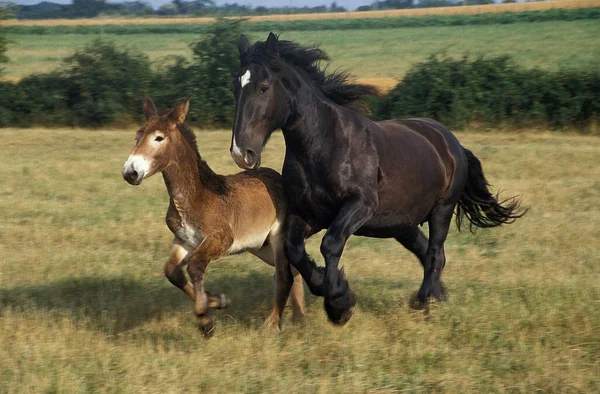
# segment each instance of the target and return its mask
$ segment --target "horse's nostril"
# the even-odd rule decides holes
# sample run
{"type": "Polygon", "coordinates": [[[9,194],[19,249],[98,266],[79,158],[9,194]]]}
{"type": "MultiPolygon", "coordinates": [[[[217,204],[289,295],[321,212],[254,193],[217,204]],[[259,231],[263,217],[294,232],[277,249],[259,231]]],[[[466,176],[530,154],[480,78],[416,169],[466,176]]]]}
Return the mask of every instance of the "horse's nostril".
{"type": "Polygon", "coordinates": [[[256,154],[254,150],[248,149],[245,153],[245,160],[247,164],[251,164],[255,162],[256,156],[256,154]]]}
{"type": "Polygon", "coordinates": [[[139,174],[137,173],[139,172],[135,171],[136,170],[130,172],[130,178],[131,180],[135,180],[137,179],[139,174]]]}

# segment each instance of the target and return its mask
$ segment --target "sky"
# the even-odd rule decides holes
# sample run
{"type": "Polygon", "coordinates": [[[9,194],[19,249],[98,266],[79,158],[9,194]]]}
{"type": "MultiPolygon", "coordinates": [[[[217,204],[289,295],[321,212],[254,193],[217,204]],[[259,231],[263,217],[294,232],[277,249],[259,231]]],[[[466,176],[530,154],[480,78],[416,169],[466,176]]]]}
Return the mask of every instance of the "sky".
{"type": "MultiPolygon", "coordinates": [[[[235,3],[246,5],[250,5],[254,7],[259,6],[275,7],[294,6],[308,6],[329,5],[334,0],[216,0],[216,4],[235,3]]],[[[343,6],[349,10],[353,10],[362,5],[372,4],[373,0],[336,0],[336,2],[339,6],[343,6]]],[[[28,5],[37,4],[43,0],[12,0],[12,2],[21,5],[28,5]]],[[[154,8],[158,8],[160,5],[171,2],[170,0],[142,0],[151,4],[154,8]]],[[[71,3],[71,0],[46,0],[55,3],[66,4],[71,3]]],[[[113,0],[107,0],[110,2],[120,2],[113,0]]]]}

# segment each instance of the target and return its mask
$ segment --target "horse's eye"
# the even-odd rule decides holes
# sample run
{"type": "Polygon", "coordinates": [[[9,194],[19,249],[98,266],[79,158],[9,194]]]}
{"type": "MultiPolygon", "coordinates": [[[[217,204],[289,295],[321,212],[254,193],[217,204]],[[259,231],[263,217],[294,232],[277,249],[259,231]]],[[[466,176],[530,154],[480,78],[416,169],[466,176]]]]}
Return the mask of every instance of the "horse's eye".
{"type": "Polygon", "coordinates": [[[262,85],[260,89],[260,93],[264,93],[270,88],[266,85],[262,85]]]}
{"type": "Polygon", "coordinates": [[[155,141],[159,142],[164,140],[164,137],[160,136],[157,136],[155,139],[155,141]]]}

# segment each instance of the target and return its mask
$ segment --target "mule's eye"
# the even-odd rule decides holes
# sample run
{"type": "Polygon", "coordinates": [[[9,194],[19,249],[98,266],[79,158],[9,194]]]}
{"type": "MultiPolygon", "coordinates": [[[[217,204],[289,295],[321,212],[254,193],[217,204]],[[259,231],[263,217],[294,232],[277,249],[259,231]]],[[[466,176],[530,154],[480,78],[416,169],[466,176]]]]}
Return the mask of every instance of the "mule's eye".
{"type": "Polygon", "coordinates": [[[265,93],[269,88],[268,86],[263,84],[260,89],[260,93],[265,93]]]}
{"type": "Polygon", "coordinates": [[[160,136],[157,136],[155,139],[155,141],[159,142],[164,140],[164,137],[160,136]]]}

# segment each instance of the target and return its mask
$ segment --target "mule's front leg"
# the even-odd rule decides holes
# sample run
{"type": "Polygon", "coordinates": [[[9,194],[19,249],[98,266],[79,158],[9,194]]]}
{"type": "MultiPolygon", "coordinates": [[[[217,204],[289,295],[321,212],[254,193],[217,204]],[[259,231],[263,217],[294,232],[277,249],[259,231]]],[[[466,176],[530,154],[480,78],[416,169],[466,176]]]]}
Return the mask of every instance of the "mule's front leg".
{"type": "Polygon", "coordinates": [[[366,199],[356,196],[345,200],[338,214],[331,224],[322,240],[320,249],[325,259],[326,265],[325,275],[323,283],[323,291],[325,299],[324,306],[330,321],[338,325],[344,325],[352,316],[356,302],[355,298],[343,273],[338,268],[339,261],[348,238],[373,216],[374,208],[366,199]]]}
{"type": "Polygon", "coordinates": [[[188,253],[184,246],[183,242],[176,238],[173,242],[171,248],[171,255],[164,268],[164,273],[169,282],[183,291],[193,301],[195,300],[195,296],[193,286],[189,283],[184,274],[182,268],[185,264],[184,260],[188,253]]]}
{"type": "Polygon", "coordinates": [[[188,272],[193,283],[195,295],[195,304],[194,309],[198,322],[200,328],[206,336],[211,336],[214,330],[214,320],[209,311],[210,301],[208,295],[204,289],[203,276],[210,261],[212,261],[226,254],[233,242],[233,238],[230,231],[221,231],[212,234],[204,240],[198,248],[192,252],[188,260],[188,272]]]}

